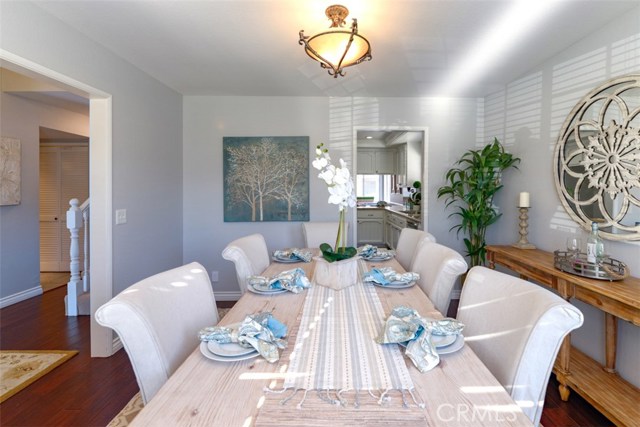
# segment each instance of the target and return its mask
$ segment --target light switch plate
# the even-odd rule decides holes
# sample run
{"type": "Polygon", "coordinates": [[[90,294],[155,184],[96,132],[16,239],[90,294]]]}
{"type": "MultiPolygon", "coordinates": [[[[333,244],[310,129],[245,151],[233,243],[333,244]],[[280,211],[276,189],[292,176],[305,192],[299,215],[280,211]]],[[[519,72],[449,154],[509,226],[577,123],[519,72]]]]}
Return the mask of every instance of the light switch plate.
{"type": "Polygon", "coordinates": [[[118,209],[120,210],[116,210],[116,217],[115,221],[116,225],[125,224],[127,221],[127,213],[126,209],[118,209]]]}

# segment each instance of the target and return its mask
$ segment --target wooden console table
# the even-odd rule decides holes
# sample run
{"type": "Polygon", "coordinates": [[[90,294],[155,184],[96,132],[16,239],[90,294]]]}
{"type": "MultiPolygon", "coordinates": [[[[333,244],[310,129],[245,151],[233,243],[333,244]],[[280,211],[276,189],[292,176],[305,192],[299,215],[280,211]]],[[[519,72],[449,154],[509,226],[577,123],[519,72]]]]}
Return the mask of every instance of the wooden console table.
{"type": "Polygon", "coordinates": [[[554,370],[560,384],[560,393],[563,400],[568,400],[570,389],[574,390],[617,425],[626,426],[637,426],[640,419],[640,389],[624,380],[615,372],[617,337],[617,319],[622,319],[640,327],[640,279],[633,277],[613,282],[590,279],[564,272],[555,268],[553,254],[539,250],[524,250],[509,246],[487,246],[487,257],[492,269],[497,263],[516,272],[524,279],[529,279],[555,290],[565,299],[574,298],[605,312],[605,352],[606,362],[603,366],[570,345],[570,335],[564,340],[555,363],[554,370]]]}

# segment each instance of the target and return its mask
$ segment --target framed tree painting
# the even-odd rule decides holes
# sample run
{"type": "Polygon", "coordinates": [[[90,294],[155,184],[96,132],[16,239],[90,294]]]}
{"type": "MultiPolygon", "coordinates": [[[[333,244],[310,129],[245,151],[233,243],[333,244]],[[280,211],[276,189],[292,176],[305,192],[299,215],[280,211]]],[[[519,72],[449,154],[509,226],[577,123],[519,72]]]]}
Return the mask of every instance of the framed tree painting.
{"type": "Polygon", "coordinates": [[[292,137],[223,137],[224,212],[224,222],[300,221],[309,221],[309,137],[302,136],[292,137]]]}

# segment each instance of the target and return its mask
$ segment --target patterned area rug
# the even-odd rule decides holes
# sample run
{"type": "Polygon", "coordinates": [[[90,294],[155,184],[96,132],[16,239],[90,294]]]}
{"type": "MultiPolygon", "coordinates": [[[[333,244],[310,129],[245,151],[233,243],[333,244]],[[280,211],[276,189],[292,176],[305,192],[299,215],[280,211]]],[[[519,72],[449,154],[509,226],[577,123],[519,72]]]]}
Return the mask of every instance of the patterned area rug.
{"type": "MultiPolygon", "coordinates": [[[[140,393],[138,392],[125,406],[110,422],[106,427],[126,427],[131,422],[144,406],[142,400],[140,393]]],[[[218,308],[219,319],[222,319],[231,308],[218,308]]]]}
{"type": "Polygon", "coordinates": [[[3,402],[52,370],[65,362],[77,354],[77,351],[35,350],[31,351],[0,351],[0,403],[3,402]]]}

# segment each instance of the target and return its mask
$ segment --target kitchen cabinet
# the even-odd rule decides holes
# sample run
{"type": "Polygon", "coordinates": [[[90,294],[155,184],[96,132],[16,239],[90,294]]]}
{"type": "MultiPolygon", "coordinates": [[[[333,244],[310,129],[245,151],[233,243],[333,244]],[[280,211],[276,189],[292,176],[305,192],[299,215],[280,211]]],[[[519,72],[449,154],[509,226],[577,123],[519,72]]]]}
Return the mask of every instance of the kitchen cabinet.
{"type": "Polygon", "coordinates": [[[358,209],[357,232],[358,246],[366,244],[373,244],[382,243],[384,240],[384,223],[385,213],[383,209],[358,209]]]}
{"type": "Polygon", "coordinates": [[[405,218],[392,212],[386,211],[386,218],[385,242],[390,249],[395,249],[399,240],[399,236],[403,228],[407,227],[407,223],[405,218]]]}
{"type": "Polygon", "coordinates": [[[395,174],[397,165],[396,162],[396,150],[390,149],[366,148],[359,148],[357,152],[357,174],[395,174]]]}

